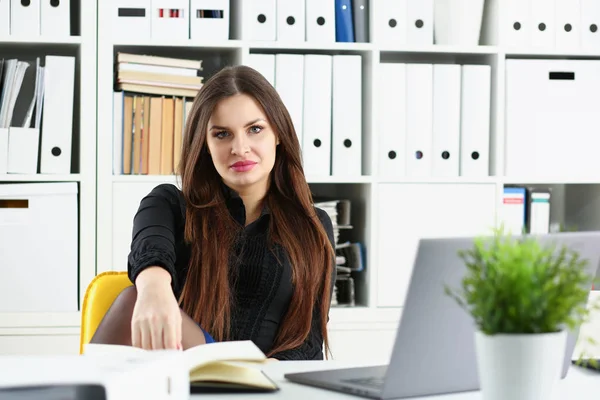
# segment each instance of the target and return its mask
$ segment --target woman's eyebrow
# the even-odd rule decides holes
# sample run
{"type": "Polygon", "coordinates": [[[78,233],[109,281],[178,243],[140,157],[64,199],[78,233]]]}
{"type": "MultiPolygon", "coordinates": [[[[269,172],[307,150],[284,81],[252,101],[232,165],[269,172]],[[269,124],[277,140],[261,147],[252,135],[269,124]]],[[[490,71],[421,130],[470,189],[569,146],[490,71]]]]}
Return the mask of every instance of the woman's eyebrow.
{"type": "MultiPolygon", "coordinates": [[[[258,118],[256,119],[251,121],[245,124],[244,127],[247,127],[261,121],[264,122],[266,121],[262,118],[258,118]]],[[[226,127],[217,125],[213,125],[208,129],[211,130],[217,129],[220,130],[226,130],[230,128],[226,127]]]]}

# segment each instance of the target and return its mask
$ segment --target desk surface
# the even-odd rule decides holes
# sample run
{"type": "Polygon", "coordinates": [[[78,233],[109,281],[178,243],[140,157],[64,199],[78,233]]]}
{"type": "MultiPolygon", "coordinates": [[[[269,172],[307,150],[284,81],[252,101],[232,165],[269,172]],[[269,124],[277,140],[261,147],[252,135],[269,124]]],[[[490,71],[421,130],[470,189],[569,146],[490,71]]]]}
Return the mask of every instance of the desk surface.
{"type": "MultiPolygon", "coordinates": [[[[291,361],[286,362],[275,362],[265,365],[264,372],[280,386],[280,391],[268,395],[262,394],[228,395],[202,395],[192,396],[192,398],[208,400],[215,400],[243,398],[301,400],[325,400],[360,399],[358,397],[297,384],[287,381],[284,377],[285,373],[349,367],[358,366],[332,361],[291,361]]],[[[555,397],[548,400],[566,400],[590,398],[600,393],[600,373],[572,366],[566,378],[561,381],[555,397]]],[[[423,397],[428,400],[481,400],[480,392],[469,392],[447,395],[423,397]]]]}

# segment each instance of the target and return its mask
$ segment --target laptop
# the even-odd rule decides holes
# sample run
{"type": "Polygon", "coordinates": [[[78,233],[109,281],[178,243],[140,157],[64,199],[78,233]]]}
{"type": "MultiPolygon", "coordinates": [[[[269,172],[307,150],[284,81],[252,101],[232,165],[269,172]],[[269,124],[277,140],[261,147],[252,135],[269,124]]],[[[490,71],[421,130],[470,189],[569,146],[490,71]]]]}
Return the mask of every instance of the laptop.
{"type": "MultiPolygon", "coordinates": [[[[455,393],[479,390],[474,334],[476,327],[472,317],[444,293],[444,283],[458,289],[466,268],[457,254],[459,250],[472,248],[474,241],[472,237],[454,238],[420,239],[409,286],[390,360],[389,365],[284,374],[285,378],[293,382],[380,400],[455,393]]],[[[580,252],[582,258],[589,260],[588,267],[590,276],[595,277],[600,261],[600,232],[565,232],[535,236],[542,243],[555,242],[580,252]]],[[[578,335],[579,327],[575,331],[569,332],[561,377],[567,374],[578,335]]]]}

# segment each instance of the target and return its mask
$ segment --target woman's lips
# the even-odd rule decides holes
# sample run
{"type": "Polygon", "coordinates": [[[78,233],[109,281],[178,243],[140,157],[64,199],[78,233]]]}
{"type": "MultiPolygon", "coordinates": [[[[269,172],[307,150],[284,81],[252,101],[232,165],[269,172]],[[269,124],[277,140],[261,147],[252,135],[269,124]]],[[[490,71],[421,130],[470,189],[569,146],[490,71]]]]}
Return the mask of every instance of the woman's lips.
{"type": "Polygon", "coordinates": [[[245,172],[251,170],[257,163],[253,161],[240,161],[231,165],[231,167],[234,171],[239,172],[245,172]]]}

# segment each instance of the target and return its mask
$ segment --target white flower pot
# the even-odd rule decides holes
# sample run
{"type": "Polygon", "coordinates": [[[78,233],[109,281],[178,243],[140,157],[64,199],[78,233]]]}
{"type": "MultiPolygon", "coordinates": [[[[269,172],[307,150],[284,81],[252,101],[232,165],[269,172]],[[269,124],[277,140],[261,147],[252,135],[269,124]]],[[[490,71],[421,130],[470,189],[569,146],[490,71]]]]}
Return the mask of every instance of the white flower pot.
{"type": "Polygon", "coordinates": [[[553,392],[561,376],[566,347],[567,331],[544,334],[509,334],[487,335],[478,331],[475,335],[479,380],[483,400],[539,400],[551,398],[553,392]]]}
{"type": "Polygon", "coordinates": [[[435,44],[442,45],[465,46],[475,46],[479,45],[479,41],[482,23],[484,4],[485,0],[435,0],[434,7],[434,30],[435,44]]]}

